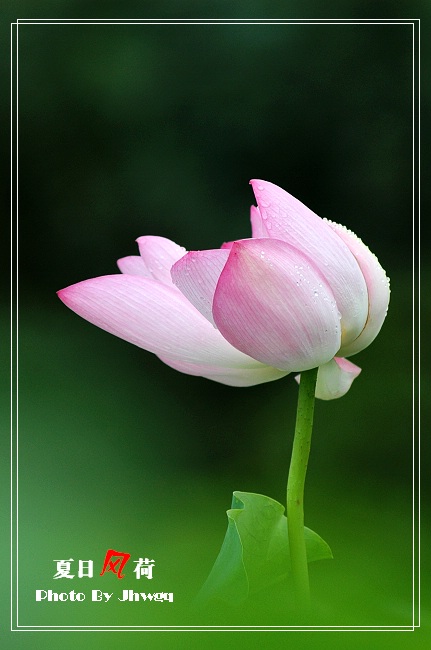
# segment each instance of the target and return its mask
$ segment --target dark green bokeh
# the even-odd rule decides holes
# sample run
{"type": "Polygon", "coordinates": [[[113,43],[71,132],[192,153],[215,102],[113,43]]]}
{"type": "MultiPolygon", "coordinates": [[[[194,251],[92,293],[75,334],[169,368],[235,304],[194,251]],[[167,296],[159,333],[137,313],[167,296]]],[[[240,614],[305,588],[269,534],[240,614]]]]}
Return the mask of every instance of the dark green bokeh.
{"type": "MultiPolygon", "coordinates": [[[[242,391],[174,372],[149,354],[112,337],[76,317],[59,302],[54,291],[80,280],[116,271],[115,259],[138,252],[133,240],[144,234],[164,235],[191,249],[210,248],[249,234],[250,178],[263,178],[279,184],[321,215],[349,226],[377,253],[393,282],[388,320],[375,343],[354,359],[364,370],[344,399],[318,404],[306,492],[306,523],[331,544],[335,559],[310,568],[318,623],[324,625],[409,625],[412,606],[412,117],[412,27],[399,25],[20,26],[19,56],[20,302],[20,402],[21,612],[23,624],[286,624],[282,592],[267,593],[247,611],[194,614],[188,605],[210,570],[222,542],[232,490],[261,492],[283,502],[298,390],[292,378],[242,391]],[[175,591],[175,607],[163,603],[158,611],[140,605],[59,607],[34,603],[34,588],[60,588],[53,579],[53,559],[73,557],[101,561],[108,546],[156,557],[154,590],[175,591]]],[[[69,588],[120,590],[96,578],[81,587],[74,580],[69,588]]],[[[128,648],[145,644],[137,635],[127,635],[128,648]]],[[[190,16],[202,15],[199,4],[190,3],[190,16]]],[[[150,589],[130,579],[125,588],[150,589]]],[[[36,647],[56,647],[50,636],[36,647]]],[[[263,15],[269,15],[271,3],[261,3],[263,15]]],[[[118,647],[110,635],[102,647],[118,647]]],[[[72,15],[84,15],[77,2],[72,15]]]]}

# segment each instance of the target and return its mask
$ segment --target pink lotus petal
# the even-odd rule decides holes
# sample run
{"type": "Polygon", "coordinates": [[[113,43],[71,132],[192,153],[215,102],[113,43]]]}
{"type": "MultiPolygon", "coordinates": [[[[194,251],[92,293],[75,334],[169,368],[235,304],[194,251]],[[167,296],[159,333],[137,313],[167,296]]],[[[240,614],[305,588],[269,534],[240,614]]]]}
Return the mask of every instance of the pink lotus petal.
{"type": "Polygon", "coordinates": [[[368,317],[364,328],[358,337],[351,343],[341,348],[340,354],[347,356],[353,355],[365,348],[375,339],[381,328],[387,313],[390,295],[389,279],[380,264],[377,258],[362,241],[362,240],[344,226],[328,221],[329,225],[349,248],[359,264],[367,285],[368,293],[368,317]]]}
{"type": "Polygon", "coordinates": [[[260,212],[258,208],[254,206],[251,206],[250,211],[250,217],[252,229],[252,238],[262,238],[270,236],[266,227],[265,221],[262,217],[260,212]]]}
{"type": "MultiPolygon", "coordinates": [[[[315,395],[317,399],[328,400],[336,399],[345,395],[350,388],[354,380],[361,373],[361,368],[344,358],[337,357],[319,367],[315,395]]],[[[295,379],[300,384],[300,375],[296,375],[295,379]]]]}
{"type": "MultiPolygon", "coordinates": [[[[209,375],[218,367],[229,375],[229,369],[243,370],[262,370],[262,365],[231,346],[222,336],[188,301],[173,285],[169,286],[153,279],[138,276],[118,274],[91,279],[70,286],[58,292],[60,299],[71,309],[90,322],[104,330],[153,353],[164,359],[169,359],[169,364],[200,365],[204,375],[204,367],[209,367],[209,375]]],[[[274,379],[281,375],[274,370],[274,379]]],[[[266,374],[257,372],[256,376],[266,374]]]]}
{"type": "Polygon", "coordinates": [[[229,249],[214,249],[216,250],[194,251],[190,252],[179,260],[171,269],[172,280],[174,284],[211,324],[215,326],[212,313],[213,298],[216,286],[222,270],[229,256],[229,249]]]}
{"type": "Polygon", "coordinates": [[[202,376],[208,379],[231,386],[240,387],[247,387],[279,379],[287,375],[288,373],[266,365],[258,364],[258,367],[242,368],[235,368],[194,364],[183,362],[173,361],[169,358],[163,357],[158,357],[165,363],[176,370],[188,374],[198,376],[202,376]]]}
{"type": "Polygon", "coordinates": [[[153,236],[138,237],[137,241],[139,248],[140,254],[150,274],[154,279],[159,280],[167,284],[171,284],[171,279],[170,270],[173,264],[179,260],[187,251],[182,247],[170,240],[163,237],[153,236]]]}
{"type": "Polygon", "coordinates": [[[366,322],[368,311],[368,302],[367,287],[362,273],[355,258],[349,249],[324,220],[319,217],[298,200],[277,186],[263,180],[252,180],[251,182],[258,204],[260,213],[269,237],[282,240],[291,244],[306,254],[321,271],[331,288],[341,314],[342,338],[343,346],[349,344],[359,336],[366,322]]]}
{"type": "Polygon", "coordinates": [[[232,248],[227,262],[220,276],[214,296],[213,307],[214,320],[223,336],[235,347],[261,362],[288,372],[309,369],[328,362],[339,349],[341,332],[338,309],[329,285],[312,263],[294,247],[282,241],[271,239],[251,239],[236,242],[232,248]]]}
{"type": "Polygon", "coordinates": [[[147,277],[151,277],[151,275],[147,268],[145,263],[140,256],[128,256],[117,260],[117,264],[122,274],[137,275],[147,277]]]}

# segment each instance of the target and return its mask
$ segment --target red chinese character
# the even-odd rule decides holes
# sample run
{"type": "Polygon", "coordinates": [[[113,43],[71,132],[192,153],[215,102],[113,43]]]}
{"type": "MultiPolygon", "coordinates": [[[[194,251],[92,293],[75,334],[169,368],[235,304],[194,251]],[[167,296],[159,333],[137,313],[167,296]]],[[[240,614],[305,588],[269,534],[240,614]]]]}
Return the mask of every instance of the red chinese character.
{"type": "Polygon", "coordinates": [[[104,563],[102,571],[100,575],[101,576],[106,572],[112,572],[116,574],[119,579],[123,578],[122,570],[127,562],[130,558],[130,554],[118,552],[112,549],[109,549],[106,554],[104,563]],[[118,572],[116,568],[119,562],[120,564],[118,572]],[[114,561],[111,560],[115,557],[118,557],[118,559],[114,561]]]}

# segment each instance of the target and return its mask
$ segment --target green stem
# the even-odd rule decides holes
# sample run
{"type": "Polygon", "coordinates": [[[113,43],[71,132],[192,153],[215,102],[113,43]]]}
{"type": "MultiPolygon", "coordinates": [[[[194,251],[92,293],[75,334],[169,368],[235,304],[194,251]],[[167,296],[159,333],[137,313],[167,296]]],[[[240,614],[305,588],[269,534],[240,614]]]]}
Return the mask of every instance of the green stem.
{"type": "Polygon", "coordinates": [[[303,505],[305,480],[310,449],[314,410],[315,390],[318,368],[301,372],[296,422],[292,453],[287,486],[287,513],[291,566],[295,600],[299,611],[304,613],[310,610],[310,597],[307,559],[304,532],[304,510],[303,505]]]}

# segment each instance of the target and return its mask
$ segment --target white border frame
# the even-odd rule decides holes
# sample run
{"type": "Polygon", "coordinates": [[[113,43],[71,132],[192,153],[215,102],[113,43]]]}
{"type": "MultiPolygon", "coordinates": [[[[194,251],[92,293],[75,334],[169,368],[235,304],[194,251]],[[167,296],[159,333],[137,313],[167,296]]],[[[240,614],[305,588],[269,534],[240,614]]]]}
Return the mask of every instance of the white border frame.
{"type": "Polygon", "coordinates": [[[420,300],[415,301],[416,292],[420,295],[420,72],[420,19],[397,19],[69,19],[18,19],[11,24],[11,183],[10,193],[11,207],[11,313],[10,326],[11,344],[10,369],[11,385],[11,551],[11,631],[32,632],[156,632],[160,631],[171,632],[301,632],[410,632],[420,627],[421,586],[420,581],[420,478],[420,355],[420,300]],[[18,170],[19,42],[19,25],[78,25],[118,24],[137,25],[204,25],[208,24],[223,25],[271,24],[284,25],[344,25],[348,24],[359,25],[412,25],[413,64],[412,69],[413,82],[412,95],[413,106],[412,143],[413,167],[412,179],[413,187],[413,347],[412,363],[413,379],[412,412],[413,427],[412,448],[413,470],[413,515],[412,528],[413,542],[412,626],[406,626],[113,626],[28,626],[18,624],[18,575],[19,505],[18,482],[19,471],[18,440],[19,379],[18,374],[18,274],[18,222],[19,216],[18,193],[18,170]]]}

